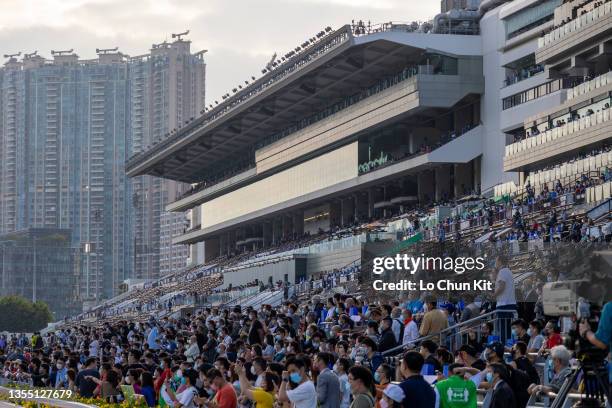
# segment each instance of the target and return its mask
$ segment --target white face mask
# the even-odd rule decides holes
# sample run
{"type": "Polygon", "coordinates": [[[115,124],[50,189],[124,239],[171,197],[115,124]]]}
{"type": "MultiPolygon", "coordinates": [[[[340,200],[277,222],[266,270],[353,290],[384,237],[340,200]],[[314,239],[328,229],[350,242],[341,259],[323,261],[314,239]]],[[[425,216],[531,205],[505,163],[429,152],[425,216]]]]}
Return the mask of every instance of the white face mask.
{"type": "Polygon", "coordinates": [[[257,375],[254,365],[253,367],[252,365],[250,371],[252,375],[257,375]]]}
{"type": "Polygon", "coordinates": [[[130,376],[125,376],[125,379],[124,380],[126,384],[131,384],[129,377],[130,376]]]}

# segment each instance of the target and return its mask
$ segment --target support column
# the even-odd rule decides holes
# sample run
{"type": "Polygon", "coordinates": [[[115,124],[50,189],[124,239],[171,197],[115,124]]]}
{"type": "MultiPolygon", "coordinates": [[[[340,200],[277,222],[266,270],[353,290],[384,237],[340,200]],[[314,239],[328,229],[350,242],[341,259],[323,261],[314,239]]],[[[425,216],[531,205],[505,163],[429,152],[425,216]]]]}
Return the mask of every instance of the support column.
{"type": "Polygon", "coordinates": [[[448,197],[450,193],[450,169],[446,167],[439,167],[435,169],[435,200],[438,201],[442,200],[445,196],[448,197]]]}
{"type": "Polygon", "coordinates": [[[435,194],[434,188],[435,184],[435,175],[434,171],[426,170],[427,171],[420,172],[417,177],[417,186],[418,198],[420,205],[424,205],[434,198],[435,194]]]}
{"type": "Polygon", "coordinates": [[[369,188],[368,191],[368,210],[367,215],[368,213],[368,217],[370,220],[373,216],[373,212],[374,208],[373,209],[374,202],[373,204],[374,196],[374,192],[372,188],[369,188]]]}

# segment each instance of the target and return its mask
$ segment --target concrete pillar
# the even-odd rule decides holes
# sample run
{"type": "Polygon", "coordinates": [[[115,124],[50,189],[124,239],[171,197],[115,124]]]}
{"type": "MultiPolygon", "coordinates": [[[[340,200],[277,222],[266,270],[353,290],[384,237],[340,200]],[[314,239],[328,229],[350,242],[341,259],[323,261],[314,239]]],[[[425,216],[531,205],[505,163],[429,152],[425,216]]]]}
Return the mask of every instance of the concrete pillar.
{"type": "Polygon", "coordinates": [[[474,189],[478,195],[479,194],[482,193],[481,176],[481,158],[479,157],[472,161],[473,167],[473,177],[474,175],[473,183],[474,189]]]}
{"type": "Polygon", "coordinates": [[[472,163],[466,163],[464,164],[454,164],[454,193],[455,197],[460,197],[465,195],[466,193],[464,189],[466,190],[468,195],[474,189],[472,184],[473,180],[472,171],[472,163]]]}
{"type": "Polygon", "coordinates": [[[422,205],[427,204],[427,202],[435,197],[435,192],[434,188],[435,184],[435,175],[434,171],[427,170],[420,172],[417,176],[417,192],[419,203],[422,205]]]}
{"type": "Polygon", "coordinates": [[[340,215],[340,226],[343,228],[345,224],[345,208],[344,201],[346,201],[342,198],[339,199],[340,215]]]}
{"type": "Polygon", "coordinates": [[[369,188],[368,191],[368,205],[367,212],[368,218],[372,218],[373,217],[373,213],[374,207],[373,209],[374,203],[374,192],[372,188],[369,188]]]}
{"type": "Polygon", "coordinates": [[[204,261],[209,262],[213,259],[217,258],[220,254],[220,244],[218,236],[217,238],[211,238],[204,241],[204,255],[205,253],[204,261]]]}
{"type": "Polygon", "coordinates": [[[447,167],[437,167],[435,170],[435,200],[438,201],[442,200],[444,196],[450,197],[450,169],[447,167]]]}

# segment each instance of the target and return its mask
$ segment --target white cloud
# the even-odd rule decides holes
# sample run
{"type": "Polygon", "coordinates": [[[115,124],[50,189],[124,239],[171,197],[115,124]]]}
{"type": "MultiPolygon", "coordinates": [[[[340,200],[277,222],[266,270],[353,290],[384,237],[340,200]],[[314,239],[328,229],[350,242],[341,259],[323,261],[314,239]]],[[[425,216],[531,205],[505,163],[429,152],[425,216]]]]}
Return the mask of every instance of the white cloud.
{"type": "Polygon", "coordinates": [[[440,9],[438,0],[192,0],[0,0],[0,54],[38,50],[40,54],[48,56],[51,49],[74,49],[83,58],[95,58],[95,49],[118,46],[122,52],[132,55],[146,53],[152,44],[171,39],[169,34],[190,29],[193,50],[207,49],[207,93],[209,101],[217,99],[229,89],[253,75],[257,75],[273,53],[283,54],[328,25],[337,28],[355,19],[371,20],[373,24],[378,22],[423,20],[432,17],[440,9]]]}

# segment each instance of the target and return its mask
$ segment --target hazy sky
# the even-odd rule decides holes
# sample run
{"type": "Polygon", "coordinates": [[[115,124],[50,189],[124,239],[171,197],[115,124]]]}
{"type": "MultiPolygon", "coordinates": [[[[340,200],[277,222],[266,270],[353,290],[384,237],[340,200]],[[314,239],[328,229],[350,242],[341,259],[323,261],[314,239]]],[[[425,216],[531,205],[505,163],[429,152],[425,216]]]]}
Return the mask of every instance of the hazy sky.
{"type": "Polygon", "coordinates": [[[95,58],[95,48],[112,48],[119,45],[120,51],[132,55],[147,53],[152,44],[171,39],[171,33],[189,29],[193,51],[207,49],[207,102],[214,100],[252,75],[259,77],[261,69],[275,52],[282,56],[328,25],[335,29],[354,19],[373,22],[429,20],[439,11],[440,0],[0,0],[0,55],[37,50],[44,57],[51,58],[50,50],[74,49],[81,58],[95,58]]]}

